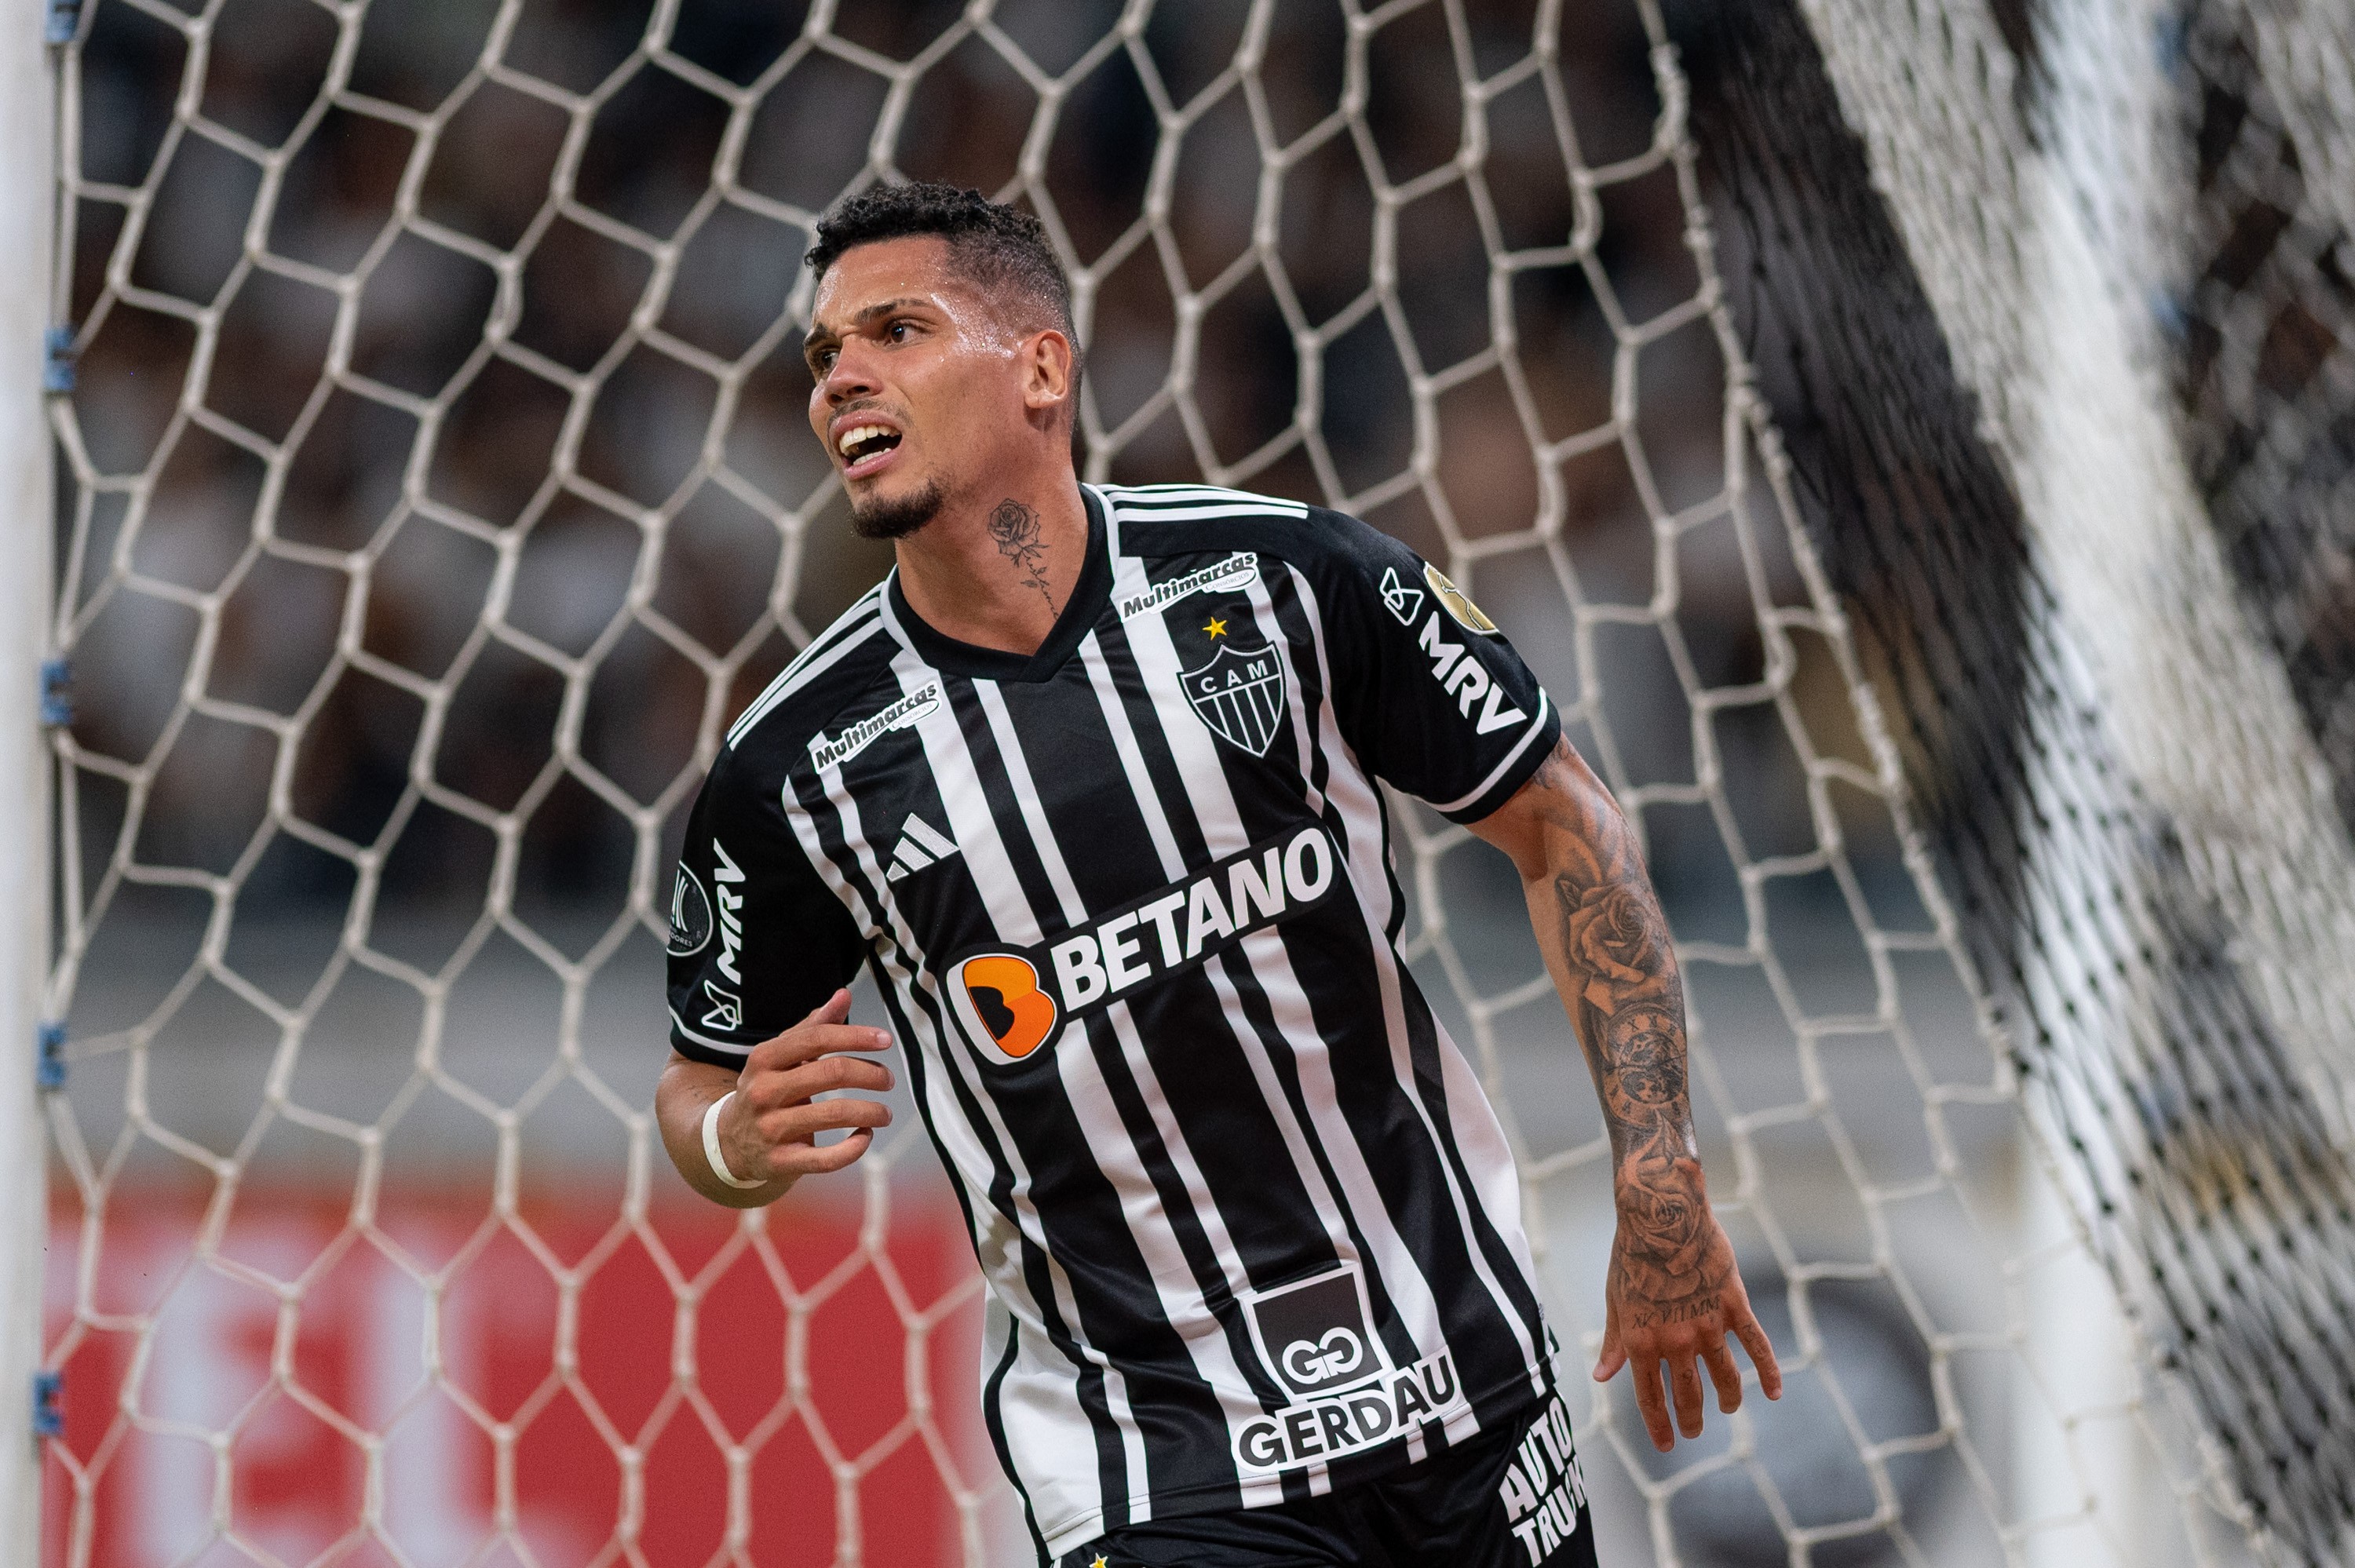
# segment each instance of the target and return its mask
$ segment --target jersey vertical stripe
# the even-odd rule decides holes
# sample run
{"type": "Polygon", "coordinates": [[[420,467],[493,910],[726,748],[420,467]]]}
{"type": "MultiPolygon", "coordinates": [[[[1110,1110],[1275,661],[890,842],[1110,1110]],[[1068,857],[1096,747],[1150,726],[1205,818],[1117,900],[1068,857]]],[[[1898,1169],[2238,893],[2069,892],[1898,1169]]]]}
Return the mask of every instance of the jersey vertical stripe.
{"type": "MultiPolygon", "coordinates": [[[[1116,1003],[1103,1019],[1090,1021],[1087,1048],[1059,1053],[1063,1086],[1073,1107],[1091,1128],[1124,1127],[1128,1137],[1091,1139],[1091,1149],[1108,1183],[1122,1194],[1134,1241],[1150,1273],[1162,1317],[1177,1330],[1199,1378],[1214,1394],[1229,1433],[1260,1411],[1255,1393],[1233,1354],[1209,1298],[1211,1288],[1226,1286],[1217,1251],[1232,1247],[1181,1136],[1165,1115],[1167,1103],[1135,1044],[1135,1024],[1125,1003],[1116,1003]],[[1121,1049],[1107,1049],[1107,1033],[1121,1049]]],[[[986,718],[1019,824],[1054,894],[1066,925],[1079,925],[1090,917],[1047,814],[1005,694],[995,682],[975,683],[975,702],[986,718]]],[[[1017,927],[1018,940],[1038,927],[1017,927]]]]}
{"type": "MultiPolygon", "coordinates": [[[[1049,1247],[1039,1217],[1027,1200],[1029,1181],[1002,1120],[956,1054],[943,1049],[947,1023],[920,947],[880,894],[884,885],[837,768],[826,770],[826,797],[837,814],[837,832],[805,843],[815,860],[835,867],[834,881],[854,908],[891,919],[890,938],[874,949],[901,1038],[922,1042],[922,1060],[943,1062],[955,1083],[952,1100],[923,1099],[927,1123],[952,1173],[987,1170],[986,1211],[999,1220],[976,1235],[976,1251],[991,1285],[1020,1322],[1026,1316],[1063,1356],[1060,1367],[1032,1351],[1016,1361],[1020,1396],[1007,1414],[1004,1375],[989,1418],[1007,1428],[1016,1456],[1053,1450],[1038,1437],[1014,1442],[1027,1425],[1066,1438],[1055,1397],[1040,1398],[1039,1386],[1073,1379],[1075,1398],[1098,1435],[1096,1509],[1130,1493],[1127,1477],[1139,1468],[1140,1446],[1122,1374],[1070,1328],[1078,1319],[1075,1297],[1049,1247]]],[[[1071,1489],[1067,1475],[1027,1478],[1018,1457],[1007,1466],[1032,1508],[1042,1479],[1055,1494],[1071,1489]]],[[[921,676],[897,659],[902,693],[919,688],[921,676]]],[[[816,834],[815,814],[792,813],[796,828],[816,834]]],[[[1084,1491],[1080,1498],[1057,1497],[1066,1509],[1087,1503],[1084,1491]]]]}
{"type": "MultiPolygon", "coordinates": [[[[1532,1367],[1533,1393],[1543,1389],[1534,1293],[1527,1282],[1535,1277],[1525,1249],[1512,1262],[1510,1290],[1497,1266],[1498,1236],[1487,1211],[1476,1216],[1464,1191],[1470,1181],[1451,1131],[1458,1116],[1476,1128],[1485,1147],[1503,1148],[1502,1133],[1483,1097],[1475,1108],[1432,1102],[1414,1056],[1423,1055],[1440,1069],[1442,1079],[1465,1076],[1459,1054],[1423,1008],[1411,1020],[1402,999],[1401,967],[1387,938],[1396,927],[1390,916],[1396,890],[1385,874],[1364,906],[1386,1022],[1391,1026],[1397,1073],[1431,1133],[1431,1147],[1441,1154],[1446,1175],[1446,1189],[1465,1234],[1475,1240],[1470,1260],[1532,1367]],[[1450,1136],[1440,1134],[1443,1120],[1449,1126],[1450,1136]]],[[[1337,770],[1332,782],[1345,810],[1361,817],[1380,812],[1380,803],[1370,783],[1352,772],[1337,770]]],[[[1314,592],[1297,572],[1286,578],[1311,629],[1319,625],[1314,592]]],[[[1516,1235],[1519,1236],[1518,1183],[1508,1189],[1505,1214],[1516,1235]]],[[[1338,744],[1327,709],[1317,715],[1327,743],[1338,744]]],[[[1377,868],[1367,863],[1362,874],[1372,878],[1377,868]]],[[[1321,649],[1325,641],[1320,635],[1311,644],[1321,649]]],[[[1353,847],[1353,859],[1364,855],[1353,847]]]]}
{"type": "MultiPolygon", "coordinates": [[[[1265,933],[1244,942],[1240,957],[1255,990],[1270,999],[1270,1030],[1260,1043],[1272,1057],[1286,1060],[1308,1086],[1309,1130],[1304,1136],[1325,1150],[1349,1181],[1349,1215],[1375,1239],[1375,1276],[1401,1305],[1401,1321],[1414,1346],[1434,1343],[1439,1340],[1437,1313],[1412,1252],[1394,1230],[1353,1139],[1327,1139],[1321,1129],[1341,1120],[1330,1085],[1329,1067],[1305,994],[1279,938],[1265,933]]],[[[1128,628],[1140,654],[1151,714],[1188,785],[1185,801],[1214,856],[1231,853],[1251,841],[1208,734],[1179,720],[1182,698],[1174,688],[1178,662],[1163,626],[1144,619],[1128,628]]]]}

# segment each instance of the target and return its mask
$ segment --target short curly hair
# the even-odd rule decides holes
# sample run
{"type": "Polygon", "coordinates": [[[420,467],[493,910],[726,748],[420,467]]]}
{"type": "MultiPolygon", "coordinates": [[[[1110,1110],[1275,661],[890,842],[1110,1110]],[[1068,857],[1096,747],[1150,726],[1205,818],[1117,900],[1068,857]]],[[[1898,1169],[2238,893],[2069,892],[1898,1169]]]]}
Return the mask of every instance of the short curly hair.
{"type": "Polygon", "coordinates": [[[1069,285],[1039,218],[1025,210],[991,202],[978,191],[932,182],[877,186],[845,199],[817,224],[815,243],[805,260],[820,279],[846,251],[861,245],[900,238],[936,236],[948,242],[955,268],[971,281],[993,292],[1014,293],[1044,311],[1053,326],[1077,347],[1069,285]]]}

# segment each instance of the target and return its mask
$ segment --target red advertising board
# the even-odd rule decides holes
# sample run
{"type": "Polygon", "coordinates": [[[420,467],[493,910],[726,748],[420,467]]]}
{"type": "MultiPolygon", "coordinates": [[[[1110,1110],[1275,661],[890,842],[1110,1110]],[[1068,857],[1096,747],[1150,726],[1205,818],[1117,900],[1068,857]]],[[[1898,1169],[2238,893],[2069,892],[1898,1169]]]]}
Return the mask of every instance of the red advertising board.
{"type": "Polygon", "coordinates": [[[381,1192],[370,1224],[356,1223],[348,1196],[249,1187],[229,1201],[119,1204],[94,1228],[63,1207],[54,1213],[48,1273],[48,1342],[62,1376],[63,1429],[45,1460],[45,1563],[61,1568],[141,1568],[169,1563],[506,1564],[921,1564],[962,1560],[957,1495],[1005,1496],[975,1412],[979,1286],[953,1207],[895,1203],[873,1246],[863,1246],[859,1210],[794,1202],[742,1229],[731,1213],[687,1199],[655,1205],[643,1227],[618,1219],[609,1191],[595,1204],[538,1195],[504,1223],[449,1193],[381,1192]]]}

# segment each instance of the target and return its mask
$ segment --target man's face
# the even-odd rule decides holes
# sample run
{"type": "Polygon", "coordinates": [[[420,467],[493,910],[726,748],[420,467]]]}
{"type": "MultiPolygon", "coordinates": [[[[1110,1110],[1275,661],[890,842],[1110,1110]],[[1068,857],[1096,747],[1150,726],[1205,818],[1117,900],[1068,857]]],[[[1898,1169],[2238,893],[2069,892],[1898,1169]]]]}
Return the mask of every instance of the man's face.
{"type": "Polygon", "coordinates": [[[858,531],[871,537],[900,537],[922,526],[949,500],[963,497],[1002,466],[996,455],[1029,433],[1023,387],[1023,335],[1010,329],[990,300],[954,272],[945,239],[914,236],[857,246],[838,258],[818,283],[805,352],[815,384],[809,408],[811,426],[844,481],[858,531]]]}

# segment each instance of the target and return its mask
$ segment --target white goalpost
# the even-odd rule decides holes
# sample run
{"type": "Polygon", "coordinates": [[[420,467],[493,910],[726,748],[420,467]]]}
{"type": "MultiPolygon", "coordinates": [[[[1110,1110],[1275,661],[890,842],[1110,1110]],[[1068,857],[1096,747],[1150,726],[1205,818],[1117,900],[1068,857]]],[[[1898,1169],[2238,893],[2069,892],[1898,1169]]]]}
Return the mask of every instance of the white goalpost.
{"type": "Polygon", "coordinates": [[[54,198],[50,70],[38,31],[26,16],[0,31],[0,223],[12,238],[0,270],[0,359],[13,367],[0,381],[0,514],[10,529],[13,567],[0,590],[0,787],[20,810],[19,825],[0,851],[0,896],[13,915],[0,946],[0,1027],[9,1044],[0,1051],[0,1181],[16,1198],[7,1210],[0,1287],[0,1395],[27,1415],[27,1436],[0,1439],[0,1537],[13,1561],[32,1562],[30,1543],[38,1542],[39,1432],[48,1416],[39,1377],[47,1172],[37,1075],[48,954],[49,758],[42,731],[42,663],[48,651],[52,515],[48,432],[40,376],[24,368],[43,364],[50,314],[48,257],[54,198]]]}
{"type": "MultiPolygon", "coordinates": [[[[1,28],[0,503],[20,535],[0,618],[0,789],[23,804],[0,863],[14,932],[0,958],[0,1155],[12,1180],[0,1390],[43,1434],[0,1436],[6,1563],[1000,1564],[1032,1550],[975,1406],[984,1308],[967,1237],[909,1106],[857,1174],[742,1217],[695,1203],[666,1170],[650,1116],[671,866],[687,807],[739,708],[888,561],[857,542],[802,418],[803,251],[830,203],[875,181],[945,177],[1037,210],[1070,269],[1086,353],[1083,476],[1262,488],[1359,514],[1430,556],[1512,634],[1646,841],[1689,986],[1695,1109],[1717,1200],[1793,1385],[1660,1457],[1617,1383],[1587,1393],[1611,1218],[1606,1140],[1509,875],[1467,832],[1394,800],[1412,962],[1508,1120],[1607,1563],[2216,1565],[2336,1561],[2349,1550],[2349,1045],[2355,1038],[2355,769],[2333,754],[2314,674],[2281,646],[2192,450],[2190,333],[2150,303],[2226,287],[2188,254],[2229,228],[2156,0],[991,0],[879,7],[695,0],[564,9],[510,0],[80,0],[1,28]]],[[[2355,416],[2355,334],[2330,331],[2355,136],[2345,28],[2317,7],[2202,0],[2200,26],[2247,50],[2251,124],[2286,124],[2269,195],[2292,213],[2317,373],[2291,391],[2219,397],[2278,445],[2355,416]]],[[[2215,327],[2225,368],[2276,389],[2285,311],[2269,295],[2215,327]]]]}

